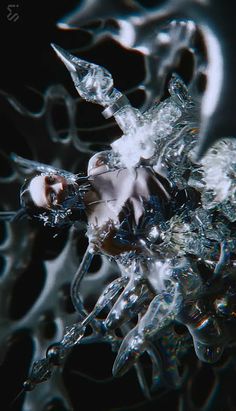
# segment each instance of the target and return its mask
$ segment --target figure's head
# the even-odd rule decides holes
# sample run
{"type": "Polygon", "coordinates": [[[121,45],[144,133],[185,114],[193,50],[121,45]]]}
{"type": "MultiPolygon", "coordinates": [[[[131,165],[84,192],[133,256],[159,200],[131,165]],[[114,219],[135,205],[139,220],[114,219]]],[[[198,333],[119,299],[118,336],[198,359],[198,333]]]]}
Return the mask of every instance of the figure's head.
{"type": "Polygon", "coordinates": [[[21,204],[25,207],[30,207],[43,208],[49,210],[58,207],[58,209],[68,195],[68,189],[69,185],[66,179],[60,175],[52,174],[47,175],[38,175],[26,181],[21,190],[21,204]]]}
{"type": "Polygon", "coordinates": [[[53,226],[67,223],[74,219],[72,217],[73,213],[83,210],[83,194],[85,190],[80,185],[75,182],[68,181],[63,175],[51,173],[49,174],[43,174],[37,175],[27,180],[21,188],[20,197],[21,205],[29,216],[42,220],[46,224],[53,226]]]}

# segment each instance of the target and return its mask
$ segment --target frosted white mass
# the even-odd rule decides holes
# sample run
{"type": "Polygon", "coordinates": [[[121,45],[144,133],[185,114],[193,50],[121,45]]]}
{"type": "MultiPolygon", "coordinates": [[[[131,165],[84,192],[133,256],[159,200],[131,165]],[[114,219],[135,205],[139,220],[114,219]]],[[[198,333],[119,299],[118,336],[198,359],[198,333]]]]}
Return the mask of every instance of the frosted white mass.
{"type": "Polygon", "coordinates": [[[180,117],[181,115],[181,111],[176,104],[171,101],[168,101],[163,104],[154,107],[142,115],[140,112],[139,124],[135,125],[130,119],[131,114],[129,110],[123,112],[123,118],[126,117],[127,124],[133,124],[129,131],[120,138],[111,144],[112,149],[119,156],[121,164],[129,168],[137,166],[142,159],[147,160],[151,159],[155,154],[157,150],[157,140],[166,140],[170,136],[173,131],[173,126],[180,117]]]}
{"type": "Polygon", "coordinates": [[[215,200],[218,202],[222,202],[228,199],[235,192],[236,186],[235,182],[236,172],[236,144],[235,140],[231,139],[226,139],[219,142],[209,149],[207,153],[201,161],[204,171],[204,180],[206,184],[206,189],[212,190],[215,195],[215,200]]]}

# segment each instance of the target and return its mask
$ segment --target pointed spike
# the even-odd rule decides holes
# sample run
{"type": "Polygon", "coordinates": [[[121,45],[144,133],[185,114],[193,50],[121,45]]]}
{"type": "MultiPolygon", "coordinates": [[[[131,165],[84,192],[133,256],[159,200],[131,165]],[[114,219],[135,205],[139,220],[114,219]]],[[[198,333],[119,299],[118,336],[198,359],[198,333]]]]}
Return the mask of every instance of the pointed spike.
{"type": "Polygon", "coordinates": [[[15,163],[19,163],[19,160],[20,162],[23,158],[17,155],[17,154],[13,152],[11,153],[10,154],[10,159],[15,163]]]}
{"type": "Polygon", "coordinates": [[[150,391],[145,374],[145,373],[141,364],[140,361],[136,361],[138,362],[134,365],[135,367],[136,372],[139,383],[139,384],[144,395],[148,400],[151,400],[151,395],[150,391]]]}
{"type": "Polygon", "coordinates": [[[128,358],[123,357],[119,356],[118,359],[116,356],[116,359],[113,365],[112,370],[112,375],[115,377],[120,377],[124,375],[129,369],[130,368],[133,366],[133,362],[131,363],[129,362],[128,366],[127,363],[128,358]]]}
{"type": "Polygon", "coordinates": [[[90,63],[75,56],[66,51],[60,47],[54,44],[51,44],[57,55],[62,61],[65,65],[70,73],[76,89],[81,97],[86,100],[106,107],[115,102],[122,94],[114,89],[113,88],[113,80],[111,74],[103,67],[93,63],[90,63]]]}
{"type": "Polygon", "coordinates": [[[51,44],[53,48],[57,55],[65,65],[68,70],[69,71],[76,86],[80,83],[89,72],[89,70],[93,67],[98,67],[94,64],[90,63],[75,56],[70,53],[59,46],[54,44],[51,44]]]}
{"type": "Polygon", "coordinates": [[[55,43],[51,43],[52,48],[53,48],[57,55],[62,61],[70,72],[76,72],[76,65],[73,61],[75,58],[75,56],[74,56],[59,46],[54,44],[55,43]]]}
{"type": "Polygon", "coordinates": [[[116,358],[114,362],[112,372],[113,376],[118,377],[124,375],[137,361],[140,356],[144,352],[145,348],[145,341],[143,336],[139,335],[138,331],[138,327],[136,326],[126,335],[121,345],[116,358]]]}
{"type": "Polygon", "coordinates": [[[26,389],[23,387],[13,400],[10,404],[10,409],[13,409],[13,405],[15,405],[18,399],[25,393],[26,389]]]}
{"type": "Polygon", "coordinates": [[[122,353],[118,353],[118,354],[114,362],[112,370],[112,373],[114,377],[120,377],[127,373],[130,369],[135,363],[139,357],[141,353],[137,351],[133,350],[129,350],[129,351],[122,353]]]}

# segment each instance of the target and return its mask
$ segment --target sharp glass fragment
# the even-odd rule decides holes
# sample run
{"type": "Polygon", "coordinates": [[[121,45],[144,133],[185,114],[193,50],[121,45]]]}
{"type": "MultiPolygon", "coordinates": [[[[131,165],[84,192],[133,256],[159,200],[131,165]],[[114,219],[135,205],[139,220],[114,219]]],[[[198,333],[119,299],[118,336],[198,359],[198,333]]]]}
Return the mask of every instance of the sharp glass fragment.
{"type": "MultiPolygon", "coordinates": [[[[225,396],[219,404],[215,389],[235,371],[235,360],[225,361],[230,350],[235,354],[236,296],[235,277],[236,169],[235,116],[229,108],[235,86],[232,75],[235,64],[229,64],[231,52],[226,46],[231,28],[221,30],[223,15],[218,17],[217,3],[210,0],[169,1],[161,6],[146,7],[135,1],[82,1],[79,10],[60,23],[63,29],[85,24],[91,35],[89,49],[107,37],[126,49],[125,53],[142,56],[146,77],[128,91],[120,92],[107,67],[106,58],[98,60],[103,66],[81,59],[84,49],[70,52],[52,43],[53,49],[69,72],[68,80],[75,86],[74,97],[61,85],[48,87],[44,95],[44,103],[40,113],[33,113],[7,93],[1,91],[1,96],[18,116],[34,122],[44,120],[48,136],[43,137],[47,153],[42,157],[41,141],[34,132],[27,140],[33,154],[30,160],[13,153],[7,160],[15,175],[7,180],[10,188],[16,179],[25,180],[20,189],[20,210],[13,212],[7,197],[0,213],[1,226],[7,230],[8,240],[0,244],[2,272],[0,298],[3,315],[0,337],[1,355],[6,357],[6,341],[24,331],[32,340],[31,364],[23,388],[25,396],[23,411],[66,410],[82,409],[79,396],[72,404],[63,387],[63,371],[74,352],[83,352],[83,345],[101,343],[114,353],[114,363],[109,362],[109,370],[116,379],[133,370],[144,396],[148,401],[160,396],[171,390],[178,390],[178,409],[197,409],[192,400],[195,376],[203,369],[214,370],[214,389],[208,386],[208,396],[201,411],[225,410],[225,396]],[[31,307],[19,317],[10,312],[11,302],[4,290],[9,289],[14,301],[14,282],[31,263],[33,273],[41,272],[37,264],[39,236],[46,232],[56,239],[66,231],[66,240],[58,255],[45,256],[42,250],[47,248],[41,239],[42,273],[46,272],[45,283],[31,307]],[[101,134],[90,139],[84,126],[77,125],[77,109],[82,106],[82,116],[92,105],[86,102],[98,104],[105,125],[90,128],[90,117],[87,123],[92,134],[100,128],[101,134]],[[65,128],[56,127],[54,109],[58,102],[63,106],[68,122],[65,128]],[[143,103],[133,106],[133,89],[144,94],[143,103]],[[182,69],[184,52],[191,61],[192,74],[182,69]],[[94,265],[99,257],[101,265],[94,274],[94,265]],[[187,364],[189,354],[195,367],[187,364]],[[88,25],[99,19],[100,26],[88,25]],[[205,80],[205,89],[201,91],[201,81],[205,80]],[[115,123],[117,132],[109,134],[115,123]],[[47,333],[48,322],[53,332],[47,333]],[[185,16],[173,20],[173,15],[185,16]]],[[[115,408],[102,403],[102,410],[115,408]]],[[[52,51],[55,64],[61,65],[52,51]]],[[[90,58],[96,62],[96,54],[90,58]]]]}
{"type": "MultiPolygon", "coordinates": [[[[154,368],[159,363],[160,373],[159,377],[173,386],[179,386],[181,382],[176,365],[166,369],[160,366],[159,350],[166,336],[170,334],[174,323],[180,323],[186,326],[192,339],[196,354],[201,361],[213,363],[219,359],[230,340],[230,335],[225,317],[230,321],[235,317],[233,297],[236,292],[234,285],[233,272],[236,241],[232,223],[236,221],[234,200],[235,186],[235,158],[236,146],[233,140],[226,139],[212,147],[205,157],[197,163],[194,155],[198,142],[198,101],[189,92],[182,79],[174,73],[169,83],[169,97],[142,113],[131,105],[113,85],[112,76],[107,70],[73,56],[57,46],[52,46],[69,71],[79,94],[88,101],[101,105],[113,115],[124,134],[112,143],[110,149],[94,155],[89,161],[87,175],[80,176],[49,166],[13,156],[13,160],[17,166],[33,170],[36,174],[25,182],[21,190],[21,206],[31,218],[40,220],[46,225],[59,227],[62,223],[71,225],[81,220],[86,221],[89,246],[71,287],[71,296],[80,321],[66,328],[64,336],[57,347],[49,350],[46,359],[35,362],[25,388],[30,389],[49,378],[58,359],[63,360],[70,349],[86,340],[85,332],[88,325],[92,328],[96,341],[108,341],[118,351],[113,370],[115,376],[122,375],[138,362],[141,355],[146,351],[149,355],[154,368]],[[95,254],[101,254],[113,260],[119,267],[121,276],[105,288],[92,311],[87,313],[80,296],[81,281],[86,274],[95,254]],[[199,270],[199,261],[211,270],[211,275],[206,283],[199,270]],[[106,307],[110,308],[105,320],[98,319],[98,315],[106,307]],[[228,278],[228,291],[221,288],[223,276],[228,278]],[[223,313],[219,301],[223,298],[228,311],[223,313]],[[122,338],[118,338],[113,331],[121,329],[122,338]]],[[[177,362],[179,350],[173,351],[177,362]]]]}

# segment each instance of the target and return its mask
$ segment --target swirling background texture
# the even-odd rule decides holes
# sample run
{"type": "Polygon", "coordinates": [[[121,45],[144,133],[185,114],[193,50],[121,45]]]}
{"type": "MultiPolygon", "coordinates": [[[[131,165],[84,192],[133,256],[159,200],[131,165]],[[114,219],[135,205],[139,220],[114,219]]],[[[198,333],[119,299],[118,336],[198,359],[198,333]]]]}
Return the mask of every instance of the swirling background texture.
{"type": "MultiPolygon", "coordinates": [[[[159,101],[166,96],[167,83],[173,71],[177,72],[188,84],[194,80],[201,102],[201,121],[199,155],[217,140],[225,136],[236,136],[236,118],[234,114],[236,53],[235,10],[234,0],[223,3],[219,0],[101,0],[52,2],[49,6],[42,3],[25,2],[18,0],[13,6],[5,1],[0,5],[1,61],[0,92],[0,110],[1,128],[0,157],[1,211],[19,209],[19,189],[27,174],[11,162],[9,155],[14,152],[23,157],[56,166],[74,172],[86,172],[86,165],[91,155],[106,148],[122,133],[112,120],[103,120],[100,107],[82,101],[74,89],[69,75],[50,47],[50,43],[54,42],[84,59],[106,67],[112,74],[117,88],[127,95],[133,106],[146,110],[154,101],[159,101]]],[[[25,220],[12,223],[1,221],[0,242],[0,370],[1,386],[0,403],[8,405],[2,409],[25,411],[46,411],[91,410],[96,399],[96,411],[160,410],[227,411],[236,410],[236,399],[234,393],[235,369],[235,347],[230,347],[215,365],[207,365],[197,360],[191,346],[183,355],[182,372],[186,374],[182,387],[175,390],[160,388],[149,401],[144,398],[133,369],[120,379],[115,379],[110,375],[115,356],[107,344],[79,345],[69,356],[63,369],[58,368],[50,380],[37,386],[33,392],[19,394],[34,360],[43,357],[48,346],[62,338],[65,327],[77,320],[70,298],[70,283],[87,246],[84,230],[46,228],[25,220]]],[[[86,307],[92,307],[105,285],[118,276],[117,267],[104,257],[96,256],[82,285],[82,292],[86,307]]],[[[176,335],[184,339],[184,329],[176,327],[176,335]]]]}

